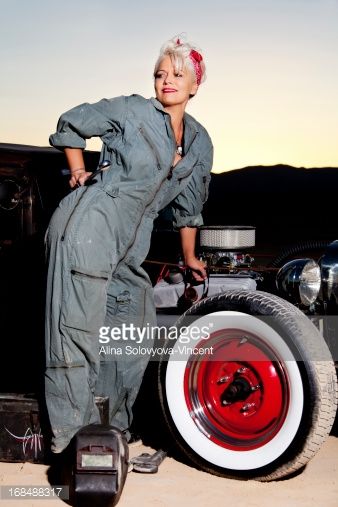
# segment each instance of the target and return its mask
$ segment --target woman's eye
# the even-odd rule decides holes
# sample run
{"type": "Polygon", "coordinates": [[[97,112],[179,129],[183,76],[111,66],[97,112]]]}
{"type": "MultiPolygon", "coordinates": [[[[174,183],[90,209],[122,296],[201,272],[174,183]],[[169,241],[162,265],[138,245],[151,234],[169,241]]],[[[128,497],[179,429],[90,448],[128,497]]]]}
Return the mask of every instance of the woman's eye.
{"type": "Polygon", "coordinates": [[[175,77],[183,77],[183,74],[181,73],[175,73],[175,77]]]}

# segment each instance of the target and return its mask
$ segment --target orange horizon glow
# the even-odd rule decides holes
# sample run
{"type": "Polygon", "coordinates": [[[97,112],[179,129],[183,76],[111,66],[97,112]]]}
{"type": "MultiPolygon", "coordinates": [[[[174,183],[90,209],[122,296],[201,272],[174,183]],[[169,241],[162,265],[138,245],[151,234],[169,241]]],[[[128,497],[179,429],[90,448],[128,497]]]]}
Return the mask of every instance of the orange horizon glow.
{"type": "MultiPolygon", "coordinates": [[[[152,79],[153,66],[161,44],[183,28],[191,39],[202,47],[207,67],[207,79],[186,109],[209,131],[215,149],[214,172],[233,170],[249,166],[282,164],[298,167],[338,167],[338,103],[337,99],[338,79],[338,2],[331,0],[273,0],[211,0],[206,4],[197,0],[183,3],[173,0],[171,6],[180,10],[180,23],[177,27],[177,19],[168,21],[164,29],[157,19],[166,19],[166,7],[152,0],[145,4],[137,4],[131,9],[102,0],[105,15],[88,0],[69,2],[61,0],[52,15],[42,0],[21,5],[19,17],[14,1],[3,8],[7,23],[0,35],[3,54],[0,100],[2,112],[0,142],[46,146],[61,113],[82,102],[95,102],[101,98],[138,93],[146,97],[153,96],[152,79]],[[84,44],[80,31],[90,34],[88,43],[84,44]],[[120,19],[112,31],[109,19],[120,19]],[[143,29],[151,23],[152,31],[143,29]]],[[[88,149],[100,150],[100,140],[94,139],[88,142],[88,149]]]]}

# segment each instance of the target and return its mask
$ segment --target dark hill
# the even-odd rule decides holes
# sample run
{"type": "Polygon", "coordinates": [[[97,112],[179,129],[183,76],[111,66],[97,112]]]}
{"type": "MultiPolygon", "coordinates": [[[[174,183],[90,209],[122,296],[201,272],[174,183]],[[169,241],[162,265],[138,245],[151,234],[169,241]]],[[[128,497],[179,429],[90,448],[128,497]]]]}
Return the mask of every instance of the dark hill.
{"type": "Polygon", "coordinates": [[[237,224],[252,225],[257,226],[257,240],[265,243],[270,241],[283,244],[305,239],[334,239],[338,237],[337,212],[338,168],[324,168],[312,169],[296,168],[284,165],[250,167],[218,174],[213,174],[210,185],[209,198],[204,210],[205,224],[239,225],[237,224]]]}

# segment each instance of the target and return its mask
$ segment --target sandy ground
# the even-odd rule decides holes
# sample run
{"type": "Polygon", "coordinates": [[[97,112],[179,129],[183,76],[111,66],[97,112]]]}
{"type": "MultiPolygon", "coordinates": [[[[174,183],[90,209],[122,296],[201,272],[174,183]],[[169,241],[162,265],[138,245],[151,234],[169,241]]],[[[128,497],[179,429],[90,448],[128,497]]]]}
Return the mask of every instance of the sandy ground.
{"type": "MultiPolygon", "coordinates": [[[[294,477],[279,482],[261,483],[254,481],[241,481],[219,478],[197,470],[178,462],[171,458],[167,458],[161,465],[158,473],[153,475],[141,474],[130,472],[119,503],[119,507],[167,507],[171,506],[200,507],[222,507],[226,506],[247,507],[284,507],[288,506],[303,507],[313,506],[324,507],[338,507],[338,438],[331,435],[320,451],[301,473],[294,477]]],[[[0,485],[48,485],[47,474],[48,466],[25,463],[0,463],[0,485]]],[[[58,500],[29,500],[0,500],[0,505],[11,507],[54,507],[68,504],[58,500]]],[[[148,448],[140,445],[130,449],[130,455],[134,456],[147,451],[152,451],[148,448]]]]}

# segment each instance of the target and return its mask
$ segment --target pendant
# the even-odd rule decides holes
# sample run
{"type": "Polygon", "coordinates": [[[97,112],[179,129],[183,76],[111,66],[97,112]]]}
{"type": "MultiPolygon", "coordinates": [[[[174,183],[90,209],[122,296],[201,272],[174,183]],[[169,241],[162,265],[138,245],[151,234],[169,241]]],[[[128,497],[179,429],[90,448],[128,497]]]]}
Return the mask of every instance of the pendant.
{"type": "Polygon", "coordinates": [[[182,156],[183,152],[183,150],[182,146],[176,146],[176,153],[180,156],[182,156]]]}

